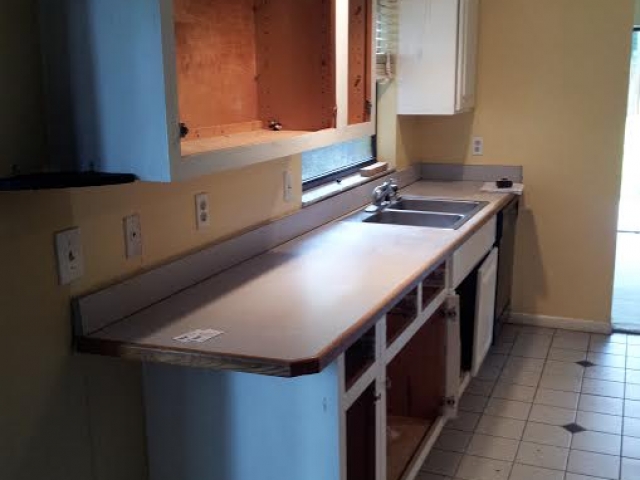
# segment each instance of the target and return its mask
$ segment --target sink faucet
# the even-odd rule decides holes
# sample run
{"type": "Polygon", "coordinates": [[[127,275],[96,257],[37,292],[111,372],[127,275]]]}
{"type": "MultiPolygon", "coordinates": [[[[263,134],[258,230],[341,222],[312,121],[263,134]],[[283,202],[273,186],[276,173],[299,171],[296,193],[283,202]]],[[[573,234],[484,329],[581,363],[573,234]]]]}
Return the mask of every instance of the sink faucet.
{"type": "Polygon", "coordinates": [[[387,207],[390,203],[398,198],[398,187],[396,181],[393,179],[389,179],[374,189],[372,195],[372,205],[366,208],[367,211],[378,211],[387,207]]]}

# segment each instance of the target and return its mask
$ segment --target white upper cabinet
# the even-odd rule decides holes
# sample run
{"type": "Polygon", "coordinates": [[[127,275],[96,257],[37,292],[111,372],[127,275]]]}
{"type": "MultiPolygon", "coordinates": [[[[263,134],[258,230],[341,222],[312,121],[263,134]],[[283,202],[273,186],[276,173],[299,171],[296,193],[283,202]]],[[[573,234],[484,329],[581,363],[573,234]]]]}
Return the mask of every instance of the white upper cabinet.
{"type": "Polygon", "coordinates": [[[400,36],[398,66],[398,114],[431,115],[448,115],[471,110],[475,105],[475,92],[477,53],[479,0],[403,0],[400,5],[400,36]]]}
{"type": "Polygon", "coordinates": [[[64,170],[132,173],[146,181],[169,182],[274,159],[375,133],[374,34],[375,3],[371,0],[40,0],[50,143],[53,164],[64,170]]]}

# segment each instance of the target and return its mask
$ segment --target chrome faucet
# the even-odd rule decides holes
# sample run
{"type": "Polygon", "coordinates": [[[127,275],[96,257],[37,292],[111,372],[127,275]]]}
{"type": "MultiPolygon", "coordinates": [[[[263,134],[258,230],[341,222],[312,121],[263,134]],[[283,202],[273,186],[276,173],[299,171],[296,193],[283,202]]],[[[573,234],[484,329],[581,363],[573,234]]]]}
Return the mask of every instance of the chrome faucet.
{"type": "Polygon", "coordinates": [[[365,211],[372,212],[381,210],[387,207],[389,204],[398,199],[398,187],[394,179],[389,179],[389,180],[378,186],[372,191],[372,204],[365,211]]]}

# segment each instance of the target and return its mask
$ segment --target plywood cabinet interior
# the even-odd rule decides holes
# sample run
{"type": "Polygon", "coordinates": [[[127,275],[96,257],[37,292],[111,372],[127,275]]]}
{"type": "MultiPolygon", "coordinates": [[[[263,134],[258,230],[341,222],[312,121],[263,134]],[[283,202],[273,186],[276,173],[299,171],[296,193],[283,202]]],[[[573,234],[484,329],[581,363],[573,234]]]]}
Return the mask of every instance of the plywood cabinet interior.
{"type": "Polygon", "coordinates": [[[471,110],[475,105],[479,0],[403,0],[400,9],[400,32],[398,66],[398,114],[433,115],[448,115],[471,110]]]}
{"type": "Polygon", "coordinates": [[[374,134],[372,98],[373,87],[372,34],[375,5],[372,0],[149,0],[132,2],[127,0],[41,0],[45,60],[53,153],[57,162],[79,170],[132,173],[147,181],[179,180],[294,154],[335,143],[374,134]]]}

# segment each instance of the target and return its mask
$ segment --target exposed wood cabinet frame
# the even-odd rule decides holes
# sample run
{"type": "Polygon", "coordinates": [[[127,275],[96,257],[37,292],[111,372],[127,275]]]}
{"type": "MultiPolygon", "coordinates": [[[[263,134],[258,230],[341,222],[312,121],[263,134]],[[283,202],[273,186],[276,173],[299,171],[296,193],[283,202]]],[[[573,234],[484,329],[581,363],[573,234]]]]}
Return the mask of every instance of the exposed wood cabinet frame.
{"type": "MultiPolygon", "coordinates": [[[[296,154],[304,151],[375,134],[375,101],[372,101],[371,121],[349,125],[349,0],[334,0],[335,18],[335,82],[336,112],[335,127],[294,136],[274,135],[274,141],[241,145],[185,155],[181,148],[173,0],[146,0],[142,3],[122,0],[40,0],[49,122],[53,162],[69,170],[92,170],[136,174],[141,180],[166,182],[186,179],[296,154]]],[[[370,35],[370,90],[373,97],[375,90],[374,35],[370,35]]],[[[374,31],[375,1],[367,0],[371,6],[371,31],[374,31]]]]}

